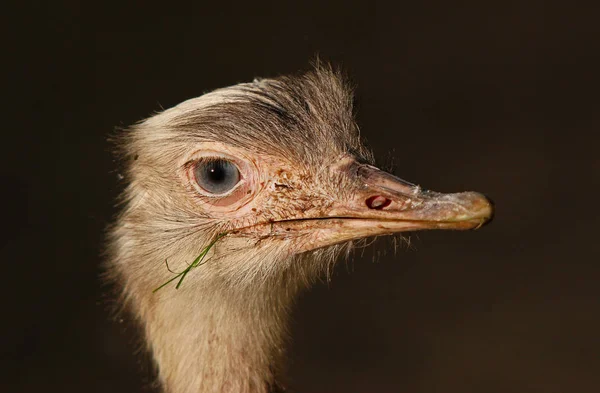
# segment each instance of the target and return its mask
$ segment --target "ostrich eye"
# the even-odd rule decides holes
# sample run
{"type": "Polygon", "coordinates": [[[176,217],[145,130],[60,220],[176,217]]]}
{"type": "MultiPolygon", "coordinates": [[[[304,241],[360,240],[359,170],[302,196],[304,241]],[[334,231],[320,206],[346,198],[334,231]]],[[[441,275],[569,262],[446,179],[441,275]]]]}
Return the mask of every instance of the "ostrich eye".
{"type": "Polygon", "coordinates": [[[200,187],[209,193],[217,195],[225,194],[236,186],[240,180],[240,173],[236,165],[225,159],[218,158],[214,159],[202,160],[195,165],[194,172],[195,180],[200,187]]]}

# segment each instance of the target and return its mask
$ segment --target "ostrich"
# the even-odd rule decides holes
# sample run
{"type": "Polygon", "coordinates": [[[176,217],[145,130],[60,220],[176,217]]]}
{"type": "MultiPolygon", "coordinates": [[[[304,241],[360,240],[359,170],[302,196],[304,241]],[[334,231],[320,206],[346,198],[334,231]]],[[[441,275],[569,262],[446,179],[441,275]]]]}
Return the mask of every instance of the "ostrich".
{"type": "Polygon", "coordinates": [[[117,137],[117,145],[124,161],[127,185],[122,198],[122,210],[110,231],[108,272],[122,293],[118,304],[127,305],[139,323],[158,372],[158,382],[167,393],[234,392],[260,393],[286,390],[280,381],[288,315],[296,295],[330,270],[339,254],[347,253],[358,239],[425,229],[476,229],[492,218],[492,205],[486,197],[476,192],[441,194],[422,189],[374,167],[372,154],[362,145],[352,112],[352,94],[340,72],[326,65],[319,64],[305,74],[258,80],[217,90],[182,103],[138,123],[117,137]],[[184,280],[160,287],[187,268],[184,280]],[[189,269],[203,252],[206,258],[189,269]]]}

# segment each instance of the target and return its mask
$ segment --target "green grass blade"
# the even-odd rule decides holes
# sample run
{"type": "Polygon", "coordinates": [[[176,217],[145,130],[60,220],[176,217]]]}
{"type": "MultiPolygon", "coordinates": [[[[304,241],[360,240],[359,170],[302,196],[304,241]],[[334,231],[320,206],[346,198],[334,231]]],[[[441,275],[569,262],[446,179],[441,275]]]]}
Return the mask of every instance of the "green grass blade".
{"type": "MultiPolygon", "coordinates": [[[[226,232],[217,235],[201,252],[187,268],[182,272],[177,274],[172,278],[153,290],[153,294],[154,293],[179,278],[179,282],[175,285],[178,290],[186,276],[192,269],[202,265],[208,261],[208,260],[205,261],[204,259],[208,253],[219,240],[227,234],[226,232]]],[[[169,268],[168,271],[172,272],[169,268]]]]}

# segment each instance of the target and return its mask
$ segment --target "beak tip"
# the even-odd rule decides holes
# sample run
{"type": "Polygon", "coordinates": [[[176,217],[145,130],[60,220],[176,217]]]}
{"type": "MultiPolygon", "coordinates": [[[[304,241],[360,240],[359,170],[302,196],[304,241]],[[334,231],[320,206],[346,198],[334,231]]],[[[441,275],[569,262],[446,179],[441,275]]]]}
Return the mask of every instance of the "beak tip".
{"type": "Polygon", "coordinates": [[[486,200],[487,204],[487,209],[488,211],[487,216],[485,220],[482,224],[481,226],[484,226],[492,222],[495,216],[495,203],[489,196],[482,194],[482,197],[486,200]]]}
{"type": "Polygon", "coordinates": [[[478,229],[484,226],[489,224],[494,218],[495,214],[495,204],[493,200],[489,197],[481,193],[475,193],[474,191],[472,200],[474,201],[473,206],[477,212],[476,216],[481,219],[481,223],[473,229],[478,229]]]}

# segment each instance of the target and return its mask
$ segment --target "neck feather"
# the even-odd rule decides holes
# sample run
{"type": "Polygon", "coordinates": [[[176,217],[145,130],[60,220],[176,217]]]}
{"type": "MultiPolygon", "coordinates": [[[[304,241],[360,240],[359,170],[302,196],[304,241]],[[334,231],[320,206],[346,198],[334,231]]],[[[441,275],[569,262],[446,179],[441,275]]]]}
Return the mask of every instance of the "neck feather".
{"type": "MultiPolygon", "coordinates": [[[[127,304],[142,326],[147,344],[156,364],[160,381],[166,393],[206,393],[210,392],[265,393],[278,388],[276,377],[281,377],[289,312],[296,295],[330,267],[340,252],[349,249],[349,244],[331,247],[293,256],[287,256],[277,247],[257,249],[260,245],[248,240],[227,239],[227,244],[219,244],[212,250],[207,263],[190,272],[178,290],[173,283],[153,293],[152,290],[173,277],[163,263],[168,257],[170,266],[179,272],[200,253],[198,248],[186,248],[181,244],[158,241],[154,243],[141,242],[137,239],[145,237],[145,227],[125,221],[112,232],[111,256],[108,267],[109,276],[123,289],[123,304],[127,304]]],[[[188,244],[207,244],[208,239],[198,239],[188,244]]]]}
{"type": "Polygon", "coordinates": [[[163,289],[147,299],[138,299],[137,311],[144,326],[147,341],[157,365],[161,383],[167,393],[229,392],[264,393],[275,389],[276,377],[282,373],[278,368],[282,363],[289,311],[296,293],[300,289],[298,285],[285,279],[274,282],[264,282],[258,285],[235,289],[220,282],[205,282],[200,286],[182,286],[178,291],[171,287],[163,289]]]}

